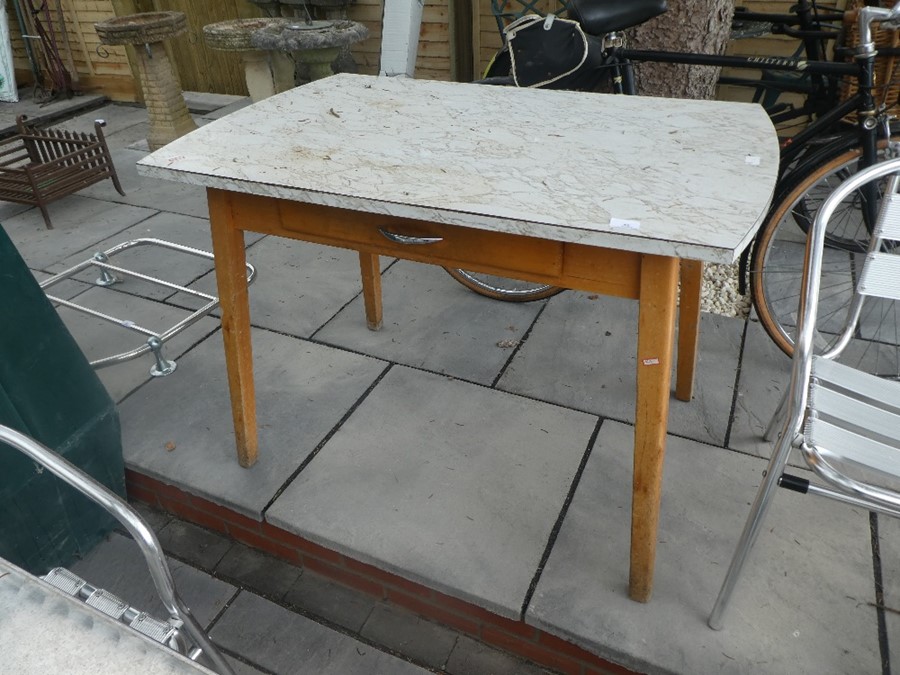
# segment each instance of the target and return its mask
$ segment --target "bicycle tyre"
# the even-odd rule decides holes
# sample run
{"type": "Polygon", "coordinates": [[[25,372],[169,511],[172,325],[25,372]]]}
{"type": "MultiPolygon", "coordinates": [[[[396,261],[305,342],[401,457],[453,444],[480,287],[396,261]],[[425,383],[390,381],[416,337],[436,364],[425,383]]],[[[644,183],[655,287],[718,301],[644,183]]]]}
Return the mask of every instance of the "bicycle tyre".
{"type": "Polygon", "coordinates": [[[473,272],[465,270],[445,267],[445,271],[462,285],[479,294],[490,298],[510,302],[527,302],[540,300],[551,297],[565,290],[561,287],[545,284],[534,283],[503,277],[473,272]]]}
{"type": "MultiPolygon", "coordinates": [[[[750,283],[752,298],[760,323],[777,346],[789,357],[793,352],[792,333],[796,326],[805,252],[806,234],[820,206],[836,186],[856,171],[862,149],[858,146],[848,149],[836,148],[826,160],[821,153],[815,163],[811,162],[791,175],[770,210],[754,244],[750,262],[750,283]]],[[[868,240],[868,233],[862,220],[859,193],[853,193],[834,214],[826,234],[826,260],[823,265],[821,321],[826,327],[820,334],[816,350],[827,350],[842,325],[868,240]]],[[[856,366],[886,377],[899,377],[900,368],[900,307],[890,301],[875,301],[865,304],[857,338],[841,360],[853,360],[856,366]]],[[[879,156],[883,155],[887,142],[879,142],[879,156]]]]}

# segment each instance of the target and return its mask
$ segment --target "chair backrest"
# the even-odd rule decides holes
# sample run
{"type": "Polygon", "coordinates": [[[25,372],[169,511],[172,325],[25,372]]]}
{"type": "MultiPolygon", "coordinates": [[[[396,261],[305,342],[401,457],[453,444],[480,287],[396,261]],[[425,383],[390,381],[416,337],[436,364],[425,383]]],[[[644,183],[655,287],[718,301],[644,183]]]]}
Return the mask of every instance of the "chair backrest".
{"type": "Polygon", "coordinates": [[[803,280],[799,330],[795,345],[786,433],[794,437],[802,436],[800,448],[808,464],[819,476],[840,490],[884,508],[891,515],[900,515],[900,493],[849,475],[845,468],[861,468],[891,479],[900,479],[900,384],[833,361],[846,347],[855,333],[864,304],[875,299],[900,300],[900,256],[893,252],[900,242],[900,157],[863,170],[839,186],[822,205],[809,235],[806,252],[808,264],[803,280]],[[867,185],[883,183],[883,192],[869,246],[849,308],[845,327],[832,348],[825,354],[815,355],[813,346],[821,287],[822,269],[827,247],[826,234],[829,222],[841,202],[867,185]]]}
{"type": "Polygon", "coordinates": [[[509,23],[527,14],[537,14],[543,16],[550,13],[565,17],[567,9],[567,0],[491,0],[491,12],[497,22],[498,30],[502,36],[504,29],[509,23]]]}

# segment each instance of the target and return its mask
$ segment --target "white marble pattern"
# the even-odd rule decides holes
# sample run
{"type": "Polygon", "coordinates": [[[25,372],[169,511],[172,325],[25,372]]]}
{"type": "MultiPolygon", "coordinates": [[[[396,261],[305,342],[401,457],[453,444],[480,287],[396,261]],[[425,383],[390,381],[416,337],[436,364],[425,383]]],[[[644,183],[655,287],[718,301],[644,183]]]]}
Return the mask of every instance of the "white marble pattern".
{"type": "Polygon", "coordinates": [[[320,80],[258,102],[190,133],[139,161],[138,170],[143,175],[212,187],[376,213],[524,234],[544,238],[719,262],[732,262],[753,236],[764,215],[775,184],[779,153],[775,131],[761,107],[750,104],[562,92],[344,74],[320,80]]]}

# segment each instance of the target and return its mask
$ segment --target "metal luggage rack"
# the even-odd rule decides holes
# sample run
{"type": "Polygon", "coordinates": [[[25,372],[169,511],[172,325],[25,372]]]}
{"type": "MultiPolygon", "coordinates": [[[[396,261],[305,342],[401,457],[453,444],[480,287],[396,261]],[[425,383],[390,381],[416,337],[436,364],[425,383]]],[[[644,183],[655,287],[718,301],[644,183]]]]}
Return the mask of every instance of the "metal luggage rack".
{"type": "MultiPolygon", "coordinates": [[[[149,373],[156,378],[171,374],[177,367],[176,363],[165,358],[162,351],[163,345],[169,340],[219,307],[219,297],[111,264],[109,258],[123,251],[140,246],[157,246],[210,260],[215,258],[210,252],[154,238],[140,238],[124,242],[104,251],[95,253],[93,257],[40,283],[41,287],[51,301],[60,305],[105,321],[147,337],[146,343],[132,350],[91,361],[91,366],[97,369],[124,362],[152,352],[155,362],[149,373]],[[97,286],[108,287],[129,277],[205,299],[207,303],[173,326],[161,332],[142,327],[131,320],[121,319],[73,302],[46,293],[46,289],[91,267],[100,269],[100,277],[94,282],[97,286]]],[[[256,278],[256,268],[246,262],[248,285],[256,278]]]]}

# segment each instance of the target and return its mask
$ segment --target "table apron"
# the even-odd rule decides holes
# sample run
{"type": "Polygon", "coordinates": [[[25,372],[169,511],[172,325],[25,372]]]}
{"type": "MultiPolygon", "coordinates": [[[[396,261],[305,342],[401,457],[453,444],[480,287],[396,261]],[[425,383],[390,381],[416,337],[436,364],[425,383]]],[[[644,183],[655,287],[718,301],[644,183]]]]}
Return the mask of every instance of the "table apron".
{"type": "Polygon", "coordinates": [[[234,228],[415,261],[465,269],[627,298],[639,298],[642,254],[634,252],[538,238],[522,235],[370,213],[261,196],[230,192],[209,188],[210,213],[220,212],[213,205],[229,210],[234,228]],[[440,238],[440,241],[424,244],[404,244],[389,240],[381,233],[382,229],[392,233],[414,237],[440,238]]]}

